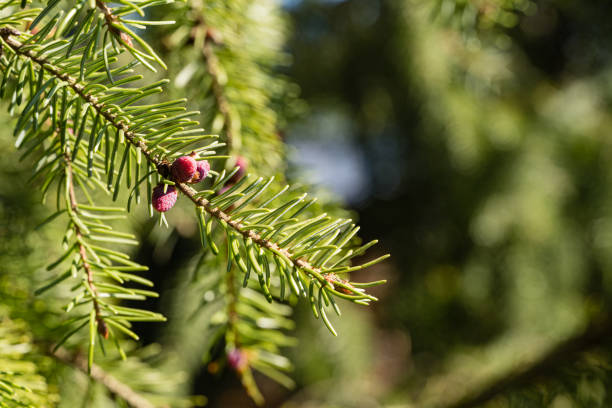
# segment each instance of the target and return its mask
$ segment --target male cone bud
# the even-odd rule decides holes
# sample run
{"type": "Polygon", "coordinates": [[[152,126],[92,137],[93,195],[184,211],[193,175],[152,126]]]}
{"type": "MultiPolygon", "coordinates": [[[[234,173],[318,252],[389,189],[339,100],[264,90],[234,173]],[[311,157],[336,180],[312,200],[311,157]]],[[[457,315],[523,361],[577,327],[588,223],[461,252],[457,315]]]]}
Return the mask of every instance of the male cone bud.
{"type": "Polygon", "coordinates": [[[208,174],[210,170],[210,165],[207,160],[203,160],[201,161],[197,161],[197,166],[196,171],[193,177],[189,182],[192,184],[198,183],[202,181],[208,174]]]}
{"type": "Polygon", "coordinates": [[[153,189],[152,198],[152,204],[155,210],[159,212],[165,212],[171,209],[175,204],[178,197],[178,192],[174,186],[166,186],[166,193],[164,190],[165,184],[160,183],[153,189]]]}
{"type": "Polygon", "coordinates": [[[182,156],[174,160],[171,166],[171,171],[174,181],[181,183],[189,182],[193,178],[196,173],[197,169],[197,164],[195,158],[191,156],[182,156]]]}
{"type": "Polygon", "coordinates": [[[229,365],[236,371],[241,372],[245,370],[248,364],[247,357],[246,353],[242,349],[234,348],[227,353],[227,360],[229,365]]]}

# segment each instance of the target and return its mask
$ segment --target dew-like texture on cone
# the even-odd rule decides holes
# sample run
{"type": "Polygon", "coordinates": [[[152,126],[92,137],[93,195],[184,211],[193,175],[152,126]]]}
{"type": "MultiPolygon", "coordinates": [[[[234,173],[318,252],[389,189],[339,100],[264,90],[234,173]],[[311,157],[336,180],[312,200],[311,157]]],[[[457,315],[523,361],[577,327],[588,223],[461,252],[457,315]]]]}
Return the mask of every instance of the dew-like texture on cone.
{"type": "Polygon", "coordinates": [[[164,185],[160,184],[155,187],[152,194],[152,204],[155,210],[159,212],[165,212],[171,209],[175,204],[177,200],[178,194],[177,189],[173,186],[167,186],[166,192],[164,194],[164,185]]]}
{"type": "Polygon", "coordinates": [[[183,183],[188,182],[193,178],[197,170],[197,165],[196,161],[193,157],[189,156],[181,156],[172,163],[171,170],[173,176],[175,181],[183,183]]]}
{"type": "Polygon", "coordinates": [[[204,160],[202,161],[197,161],[197,169],[195,174],[191,180],[190,183],[198,183],[204,179],[208,174],[210,170],[210,165],[208,161],[204,160]]]}

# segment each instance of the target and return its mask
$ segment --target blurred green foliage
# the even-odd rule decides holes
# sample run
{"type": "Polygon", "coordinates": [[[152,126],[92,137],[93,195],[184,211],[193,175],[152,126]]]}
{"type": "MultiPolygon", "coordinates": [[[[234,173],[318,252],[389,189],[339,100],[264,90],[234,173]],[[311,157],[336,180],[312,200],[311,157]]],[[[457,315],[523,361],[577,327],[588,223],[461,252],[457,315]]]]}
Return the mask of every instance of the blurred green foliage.
{"type": "MultiPolygon", "coordinates": [[[[340,120],[356,123],[348,137],[367,163],[360,175],[370,192],[357,203],[365,238],[380,235],[382,244],[394,254],[393,265],[376,268],[391,281],[375,311],[377,327],[384,330],[375,337],[370,367],[386,355],[404,355],[403,366],[390,380],[389,403],[414,402],[415,406],[444,405],[515,371],[517,366],[537,359],[560,342],[577,335],[589,324],[608,320],[610,301],[611,166],[609,128],[610,79],[609,26],[604,23],[612,10],[607,2],[530,1],[303,1],[292,9],[296,32],[290,45],[296,59],[291,71],[317,115],[340,111],[340,120]],[[385,350],[392,338],[405,349],[385,350]],[[397,331],[409,334],[409,341],[399,342],[397,331]]],[[[571,354],[559,361],[569,378],[555,364],[542,375],[558,383],[542,381],[538,390],[548,396],[533,398],[534,390],[495,400],[494,406],[607,406],[608,353],[602,351],[586,362],[571,354]],[[580,387],[578,378],[585,377],[591,385],[580,387]],[[594,400],[585,399],[583,392],[600,395],[594,400]]],[[[335,177],[330,171],[319,178],[323,180],[335,177]]],[[[326,143],[314,137],[310,144],[326,143]]],[[[299,136],[312,134],[300,128],[299,136]]],[[[309,126],[306,118],[299,126],[309,126]]]]}

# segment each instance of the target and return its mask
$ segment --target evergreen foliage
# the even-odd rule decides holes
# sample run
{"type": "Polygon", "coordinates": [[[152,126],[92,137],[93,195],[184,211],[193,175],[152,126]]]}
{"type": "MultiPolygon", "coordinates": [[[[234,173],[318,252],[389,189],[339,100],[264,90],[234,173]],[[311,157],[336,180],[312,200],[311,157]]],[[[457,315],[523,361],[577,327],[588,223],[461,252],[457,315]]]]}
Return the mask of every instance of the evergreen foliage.
{"type": "Polygon", "coordinates": [[[51,1],[37,2],[0,0],[0,84],[3,128],[0,132],[0,407],[110,407],[269,406],[416,407],[610,407],[611,302],[612,160],[607,129],[611,119],[609,2],[506,0],[199,0],[51,1]],[[349,197],[360,213],[364,242],[359,241],[349,213],[317,191],[317,202],[286,162],[292,151],[284,138],[301,146],[297,162],[325,164],[311,168],[331,187],[343,183],[347,163],[357,185],[349,197]],[[202,182],[179,183],[171,170],[176,158],[191,164],[191,154],[213,169],[202,182]],[[384,253],[378,246],[361,255],[376,236],[395,254],[392,260],[347,277],[384,253]],[[153,191],[172,195],[163,208],[152,203],[153,191]],[[372,288],[381,279],[392,279],[393,284],[372,288]]]}
{"type": "MultiPolygon", "coordinates": [[[[9,348],[21,348],[16,355],[25,361],[39,358],[26,353],[32,340],[15,341],[26,328],[10,319],[21,301],[35,302],[33,295],[49,299],[48,305],[22,318],[47,318],[49,327],[34,336],[38,352],[88,374],[93,381],[84,398],[109,395],[134,407],[190,405],[179,390],[181,377],[166,378],[160,367],[171,362],[155,359],[156,351],[133,350],[140,336],[133,326],[138,322],[166,322],[164,315],[136,304],[158,296],[146,274],[148,267],[131,258],[128,247],[140,244],[136,236],[124,229],[130,212],[146,211],[167,226],[165,213],[155,214],[151,200],[153,188],[177,189],[195,210],[194,219],[198,227],[203,251],[193,278],[202,298],[196,314],[213,308],[207,331],[214,333],[205,353],[223,343],[229,360],[236,352],[243,360],[233,365],[254,402],[264,402],[254,380],[252,369],[290,388],[294,384],[287,373],[292,366],[280,350],[295,343],[285,332],[294,326],[289,317],[294,300],[302,297],[333,335],[337,334],[327,314],[340,314],[340,300],[366,305],[375,300],[365,289],[385,282],[351,283],[345,274],[376,264],[387,256],[352,266],[348,263],[377,242],[360,243],[356,236],[359,229],[350,219],[330,216],[300,189],[285,185],[283,145],[277,134],[282,121],[281,99],[292,98],[289,83],[270,72],[284,58],[276,52],[282,43],[268,42],[269,34],[256,16],[269,15],[268,26],[275,26],[274,4],[234,1],[221,6],[217,1],[171,5],[178,21],[166,47],[197,56],[174,77],[178,90],[195,81],[203,84],[208,94],[198,100],[200,111],[187,111],[185,99],[168,97],[164,90],[167,79],[151,80],[141,67],[154,73],[167,68],[163,58],[137,31],[176,22],[154,20],[153,8],[173,2],[165,0],[123,1],[118,4],[84,0],[74,4],[52,0],[41,8],[32,8],[26,1],[2,0],[0,7],[1,80],[0,93],[15,119],[13,132],[21,160],[31,164],[30,182],[39,187],[42,201],[54,210],[36,228],[66,228],[59,233],[61,252],[45,266],[44,281],[25,289],[24,297],[10,304],[2,325],[9,342],[0,355],[15,358],[9,348]],[[212,162],[210,177],[199,186],[179,182],[169,172],[174,159],[187,154],[212,162]],[[248,160],[248,170],[265,175],[246,174],[236,163],[241,156],[248,160]],[[270,48],[253,46],[263,40],[270,48]],[[200,127],[199,117],[209,130],[200,127]]],[[[31,364],[0,371],[0,404],[51,405],[57,398],[31,364]]],[[[62,380],[54,385],[65,402],[62,380]]],[[[175,66],[183,58],[179,52],[170,59],[175,66]]]]}

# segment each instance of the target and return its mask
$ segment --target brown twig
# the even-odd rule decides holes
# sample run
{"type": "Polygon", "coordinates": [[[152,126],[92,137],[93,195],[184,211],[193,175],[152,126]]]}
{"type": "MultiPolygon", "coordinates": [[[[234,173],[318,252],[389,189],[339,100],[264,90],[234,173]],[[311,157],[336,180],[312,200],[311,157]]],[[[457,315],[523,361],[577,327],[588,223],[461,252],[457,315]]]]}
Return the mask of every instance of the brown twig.
{"type": "Polygon", "coordinates": [[[118,20],[116,16],[112,14],[112,10],[102,1],[100,0],[96,0],[96,6],[101,10],[108,25],[109,30],[116,32],[116,29],[111,25],[117,21],[118,20]]]}
{"type": "MultiPolygon", "coordinates": [[[[85,269],[87,277],[87,284],[92,294],[92,299],[98,331],[104,338],[108,338],[109,334],[108,328],[102,316],[98,300],[97,299],[97,289],[95,286],[93,272],[89,264],[85,246],[82,243],[83,235],[79,226],[75,223],[73,223],[73,227],[78,244],[82,267],[85,269]]],[[[68,184],[70,204],[72,211],[78,212],[78,203],[76,199],[73,182],[73,178],[72,165],[68,154],[64,154],[64,160],[66,164],[66,176],[68,179],[68,184]]]]}
{"type": "Polygon", "coordinates": [[[103,13],[108,30],[114,35],[119,37],[120,41],[124,41],[127,45],[132,46],[132,37],[125,33],[119,30],[115,25],[119,21],[118,17],[112,14],[112,9],[107,6],[104,2],[100,0],[96,0],[96,5],[103,13]]]}
{"type": "Polygon", "coordinates": [[[205,26],[205,22],[202,20],[199,27],[205,27],[206,31],[206,35],[202,49],[202,54],[206,65],[206,69],[211,79],[211,85],[214,97],[220,113],[223,117],[227,148],[231,151],[235,139],[234,128],[234,123],[229,103],[226,97],[223,86],[220,81],[219,62],[214,50],[214,43],[218,41],[215,36],[209,33],[214,32],[214,29],[205,26]]]}
{"type": "MultiPolygon", "coordinates": [[[[103,370],[100,366],[93,364],[90,371],[90,376],[95,380],[103,385],[108,389],[110,393],[126,401],[132,408],[155,408],[155,406],[127,385],[121,382],[103,370]]],[[[84,373],[88,374],[88,364],[86,359],[80,354],[72,354],[62,348],[60,348],[50,355],[64,363],[73,366],[84,373]]]]}

